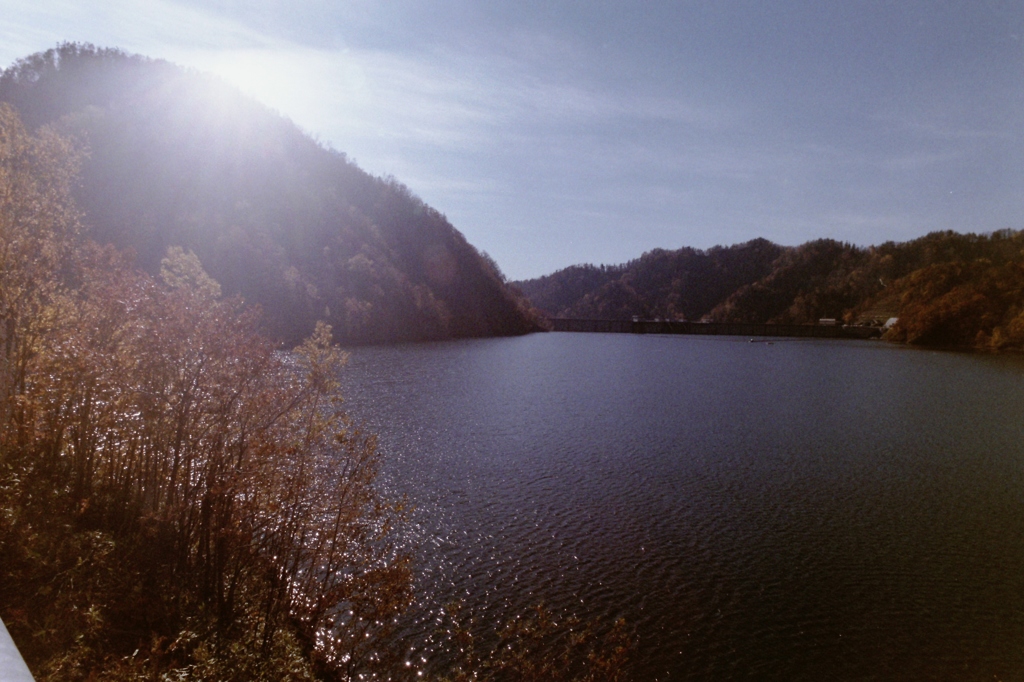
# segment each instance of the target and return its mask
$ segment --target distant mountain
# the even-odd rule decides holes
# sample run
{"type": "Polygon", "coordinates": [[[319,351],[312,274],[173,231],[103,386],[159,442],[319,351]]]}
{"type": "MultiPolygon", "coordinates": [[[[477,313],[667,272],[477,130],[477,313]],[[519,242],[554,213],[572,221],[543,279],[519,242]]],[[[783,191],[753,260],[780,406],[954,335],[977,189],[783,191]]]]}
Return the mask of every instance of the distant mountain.
{"type": "Polygon", "coordinates": [[[695,320],[708,315],[717,305],[742,286],[765,277],[785,249],[762,238],[730,247],[715,247],[706,251],[688,248],[671,251],[657,249],[623,265],[597,267],[590,265],[573,266],[540,278],[515,283],[539,310],[552,317],[626,319],[633,317],[695,320]]]}
{"type": "Polygon", "coordinates": [[[825,239],[787,248],[762,240],[704,251],[686,248],[674,251],[654,250],[621,266],[574,266],[540,278],[515,283],[539,310],[550,317],[628,319],[632,317],[721,321],[728,322],[812,323],[822,318],[836,318],[852,324],[879,324],[892,316],[900,319],[886,338],[910,343],[988,349],[1024,348],[1024,232],[1005,230],[986,235],[937,232],[906,243],[890,243],[864,248],[825,239]]]}
{"type": "Polygon", "coordinates": [[[337,340],[352,342],[402,341],[527,333],[540,327],[527,302],[509,286],[493,261],[470,245],[440,212],[425,204],[394,178],[378,178],[365,173],[339,152],[324,147],[287,120],[216,79],[161,61],[86,45],[68,44],[19,60],[0,75],[0,102],[10,102],[30,129],[49,123],[81,139],[88,149],[77,199],[91,238],[135,250],[138,264],[154,274],[169,245],[194,250],[209,274],[220,282],[226,294],[238,294],[263,308],[269,333],[292,342],[307,335],[320,318],[333,326],[337,340]]]}

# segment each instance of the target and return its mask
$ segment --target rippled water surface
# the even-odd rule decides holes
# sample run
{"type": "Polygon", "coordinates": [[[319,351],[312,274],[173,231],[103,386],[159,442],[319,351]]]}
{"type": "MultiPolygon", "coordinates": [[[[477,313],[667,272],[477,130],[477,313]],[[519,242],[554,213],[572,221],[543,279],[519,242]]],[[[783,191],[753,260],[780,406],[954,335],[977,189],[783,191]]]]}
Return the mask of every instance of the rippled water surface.
{"type": "MultiPolygon", "coordinates": [[[[459,598],[476,618],[496,623],[539,602],[584,618],[627,619],[638,638],[630,678],[703,680],[1020,679],[1024,676],[1024,360],[912,350],[871,342],[779,340],[770,345],[732,337],[647,336],[562,333],[503,339],[354,349],[343,377],[349,411],[378,434],[390,460],[385,480],[416,506],[408,540],[418,548],[418,620],[410,641],[432,634],[438,606],[459,598]]],[[[431,662],[444,652],[416,650],[431,662]]]]}

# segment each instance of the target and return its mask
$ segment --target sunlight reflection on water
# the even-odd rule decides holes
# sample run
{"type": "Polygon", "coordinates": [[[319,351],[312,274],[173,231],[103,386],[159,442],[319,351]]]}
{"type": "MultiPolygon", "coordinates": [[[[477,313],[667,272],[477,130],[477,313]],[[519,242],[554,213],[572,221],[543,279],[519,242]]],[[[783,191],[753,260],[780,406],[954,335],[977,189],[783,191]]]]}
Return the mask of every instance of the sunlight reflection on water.
{"type": "Polygon", "coordinates": [[[389,458],[384,484],[416,506],[407,541],[418,550],[418,604],[409,617],[410,655],[443,660],[443,640],[436,633],[441,606],[458,599],[479,622],[500,623],[542,601],[555,610],[610,623],[623,616],[636,628],[638,644],[632,679],[849,679],[902,677],[980,679],[1023,675],[1024,566],[1024,363],[1021,359],[908,350],[871,342],[784,341],[773,345],[745,343],[747,339],[548,333],[519,338],[355,348],[343,378],[348,410],[379,435],[389,458]]]}

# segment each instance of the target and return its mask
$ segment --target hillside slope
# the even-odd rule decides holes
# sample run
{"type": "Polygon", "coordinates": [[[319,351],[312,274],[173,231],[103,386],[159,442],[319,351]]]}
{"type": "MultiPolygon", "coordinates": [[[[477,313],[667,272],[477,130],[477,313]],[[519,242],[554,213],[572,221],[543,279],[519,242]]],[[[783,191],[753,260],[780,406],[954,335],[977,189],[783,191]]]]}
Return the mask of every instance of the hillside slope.
{"type": "Polygon", "coordinates": [[[623,265],[598,267],[587,265],[573,266],[540,278],[515,283],[539,310],[552,317],[626,319],[633,317],[677,319],[698,319],[710,313],[713,308],[742,286],[768,276],[774,263],[785,249],[761,238],[749,242],[729,247],[715,247],[706,251],[688,248],[672,251],[657,249],[623,265]]]}
{"type": "Polygon", "coordinates": [[[900,319],[887,338],[915,344],[990,349],[1024,348],[1024,232],[1004,230],[985,235],[938,232],[904,243],[891,242],[865,248],[822,238],[796,247],[782,247],[763,240],[702,251],[686,248],[675,251],[655,250],[621,266],[573,266],[544,277],[516,283],[538,309],[551,317],[627,319],[633,316],[730,322],[810,324],[822,318],[836,318],[852,324],[880,323],[890,316],[900,319]]]}
{"type": "Polygon", "coordinates": [[[211,77],[164,62],[85,45],[66,44],[20,60],[0,74],[0,102],[10,102],[30,129],[53,123],[82,141],[89,151],[76,197],[90,237],[136,251],[139,266],[154,274],[169,245],[191,249],[226,292],[263,306],[268,333],[289,343],[306,336],[318,319],[332,324],[337,340],[349,342],[405,341],[526,333],[539,327],[526,302],[509,287],[493,261],[476,250],[444,217],[394,179],[369,176],[339,153],[312,140],[288,120],[211,77]]]}

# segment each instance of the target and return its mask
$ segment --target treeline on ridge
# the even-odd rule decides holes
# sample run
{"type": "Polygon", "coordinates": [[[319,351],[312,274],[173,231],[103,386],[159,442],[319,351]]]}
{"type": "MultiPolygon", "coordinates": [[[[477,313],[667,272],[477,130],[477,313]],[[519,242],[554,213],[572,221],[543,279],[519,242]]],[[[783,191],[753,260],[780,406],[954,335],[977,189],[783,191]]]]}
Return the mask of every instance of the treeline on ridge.
{"type": "Polygon", "coordinates": [[[805,324],[831,317],[848,324],[881,324],[893,316],[899,320],[885,335],[890,340],[914,344],[999,350],[1024,348],[1024,231],[1001,230],[986,235],[937,232],[903,243],[891,242],[864,248],[826,238],[794,247],[785,247],[760,239],[728,247],[719,246],[706,250],[684,248],[673,251],[658,249],[620,266],[573,266],[536,279],[515,283],[539,310],[550,317],[624,319],[631,317],[736,322],[805,324]]]}
{"type": "Polygon", "coordinates": [[[139,267],[154,275],[169,245],[191,250],[228,295],[238,294],[263,308],[266,330],[275,338],[293,343],[310,334],[317,319],[332,325],[337,340],[351,343],[420,340],[527,333],[539,327],[525,300],[507,285],[494,261],[471,246],[441,213],[427,205],[395,179],[372,177],[342,154],[322,146],[288,120],[211,77],[161,61],[81,44],[65,44],[20,60],[0,74],[0,101],[11,104],[31,131],[51,122],[86,146],[79,187],[74,188],[86,234],[98,242],[134,250],[139,267]]]}

